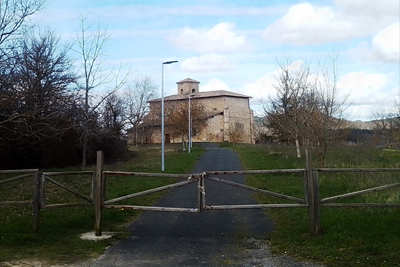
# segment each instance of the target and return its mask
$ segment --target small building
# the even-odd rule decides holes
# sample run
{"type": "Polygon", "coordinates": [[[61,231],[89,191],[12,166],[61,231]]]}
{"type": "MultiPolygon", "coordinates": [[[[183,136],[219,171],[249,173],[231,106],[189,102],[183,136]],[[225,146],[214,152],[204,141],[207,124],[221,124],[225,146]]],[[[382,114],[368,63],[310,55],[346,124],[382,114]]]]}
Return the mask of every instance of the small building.
{"type": "MultiPolygon", "coordinates": [[[[181,136],[175,133],[168,117],[173,113],[178,112],[178,107],[185,106],[184,115],[188,113],[189,100],[191,107],[191,112],[194,106],[201,106],[201,115],[197,115],[196,119],[204,122],[201,127],[196,127],[194,122],[191,130],[192,142],[223,142],[225,141],[239,143],[254,143],[253,122],[253,111],[250,109],[249,100],[252,97],[224,90],[200,92],[199,87],[200,82],[189,78],[177,82],[177,94],[164,97],[165,123],[164,130],[166,143],[177,143],[188,140],[188,131],[184,132],[188,127],[188,115],[180,120],[186,125],[182,125],[183,130],[181,136]]],[[[145,118],[143,124],[138,129],[137,133],[138,142],[145,143],[161,143],[161,103],[162,99],[158,98],[150,101],[150,112],[145,118]]],[[[192,120],[194,119],[192,114],[192,120]]]]}

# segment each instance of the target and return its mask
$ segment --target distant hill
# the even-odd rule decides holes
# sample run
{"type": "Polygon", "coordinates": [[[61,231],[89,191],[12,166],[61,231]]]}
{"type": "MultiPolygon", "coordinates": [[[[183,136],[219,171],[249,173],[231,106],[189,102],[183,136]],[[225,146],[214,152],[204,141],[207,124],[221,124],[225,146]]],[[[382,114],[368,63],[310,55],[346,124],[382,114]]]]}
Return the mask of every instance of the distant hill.
{"type": "Polygon", "coordinates": [[[385,124],[390,127],[389,125],[391,125],[397,127],[400,125],[400,117],[390,117],[392,118],[387,118],[374,120],[365,122],[359,121],[355,121],[349,122],[352,127],[356,129],[367,130],[372,130],[378,126],[379,125],[385,124]]]}
{"type": "MultiPolygon", "coordinates": [[[[369,121],[365,122],[358,120],[356,121],[348,121],[348,125],[350,129],[351,128],[363,130],[373,130],[376,125],[376,120],[369,121]]],[[[259,127],[263,127],[263,117],[258,116],[254,116],[254,124],[259,127]]]]}
{"type": "Polygon", "coordinates": [[[350,128],[352,128],[364,130],[373,130],[373,129],[376,125],[376,121],[371,121],[365,122],[358,120],[356,121],[348,121],[350,128]]]}
{"type": "MultiPolygon", "coordinates": [[[[382,121],[377,119],[377,120],[366,121],[366,122],[358,120],[354,121],[347,121],[347,123],[346,128],[350,128],[362,130],[373,130],[377,125],[382,124],[382,121]]],[[[387,122],[385,123],[388,125],[392,124],[399,125],[400,125],[400,117],[394,117],[392,118],[382,119],[387,122]]],[[[263,117],[259,116],[254,116],[254,125],[258,127],[265,127],[263,123],[264,121],[263,117]]]]}

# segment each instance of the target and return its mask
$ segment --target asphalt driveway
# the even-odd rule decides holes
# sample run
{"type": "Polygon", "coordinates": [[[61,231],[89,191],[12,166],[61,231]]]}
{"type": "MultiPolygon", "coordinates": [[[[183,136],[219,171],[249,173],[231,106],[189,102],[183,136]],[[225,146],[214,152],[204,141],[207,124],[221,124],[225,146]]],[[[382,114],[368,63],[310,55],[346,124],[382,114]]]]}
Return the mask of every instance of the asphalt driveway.
{"type": "MultiPolygon", "coordinates": [[[[163,212],[147,211],[143,212],[136,221],[129,225],[131,236],[121,241],[107,250],[105,254],[95,261],[85,264],[85,266],[222,266],[311,266],[306,263],[295,263],[287,259],[281,260],[270,257],[268,249],[263,241],[274,228],[273,224],[261,209],[243,210],[206,210],[200,213],[163,212]]],[[[193,170],[193,173],[200,173],[204,171],[218,171],[241,170],[242,166],[237,154],[227,148],[219,148],[217,144],[204,144],[206,151],[193,170]]],[[[256,203],[250,191],[206,180],[206,194],[207,204],[252,204],[256,203]]],[[[177,207],[197,207],[197,182],[186,186],[175,188],[158,202],[156,206],[177,207]]],[[[244,175],[229,175],[222,178],[244,184],[245,179],[244,175]]]]}

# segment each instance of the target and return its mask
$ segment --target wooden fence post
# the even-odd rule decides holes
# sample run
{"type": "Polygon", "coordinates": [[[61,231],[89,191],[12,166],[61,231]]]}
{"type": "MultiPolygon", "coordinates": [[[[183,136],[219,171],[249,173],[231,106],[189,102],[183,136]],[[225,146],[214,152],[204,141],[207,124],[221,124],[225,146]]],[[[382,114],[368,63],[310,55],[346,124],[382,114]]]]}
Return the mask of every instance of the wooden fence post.
{"type": "Polygon", "coordinates": [[[95,200],[94,199],[95,184],[96,182],[96,173],[93,173],[91,176],[91,182],[90,197],[91,198],[93,202],[92,202],[93,204],[95,200]]]}
{"type": "Polygon", "coordinates": [[[102,180],[103,174],[103,152],[101,151],[97,151],[96,175],[95,194],[95,226],[95,236],[101,236],[102,234],[102,227],[101,223],[103,200],[104,200],[103,195],[103,178],[102,180]]]}
{"type": "Polygon", "coordinates": [[[321,233],[320,218],[320,212],[319,191],[318,172],[316,171],[314,172],[312,168],[312,163],[311,154],[307,148],[306,153],[306,163],[307,185],[307,200],[309,215],[309,231],[311,235],[318,235],[321,233]]]}
{"type": "Polygon", "coordinates": [[[204,177],[202,176],[200,176],[198,183],[198,212],[202,212],[204,203],[203,205],[203,203],[204,191],[204,177]]]}
{"type": "Polygon", "coordinates": [[[33,186],[34,184],[33,193],[33,231],[36,232],[38,231],[39,227],[40,208],[40,204],[41,184],[40,186],[41,177],[40,172],[37,170],[33,172],[33,186]]]}
{"type": "Polygon", "coordinates": [[[40,192],[40,205],[41,209],[44,209],[46,205],[45,198],[45,184],[46,178],[44,173],[41,173],[41,177],[40,192]]]}
{"type": "Polygon", "coordinates": [[[321,228],[320,215],[320,208],[321,208],[319,192],[319,175],[318,171],[313,171],[313,182],[314,190],[313,188],[314,194],[314,222],[315,220],[314,229],[315,235],[320,235],[322,232],[321,228]]]}

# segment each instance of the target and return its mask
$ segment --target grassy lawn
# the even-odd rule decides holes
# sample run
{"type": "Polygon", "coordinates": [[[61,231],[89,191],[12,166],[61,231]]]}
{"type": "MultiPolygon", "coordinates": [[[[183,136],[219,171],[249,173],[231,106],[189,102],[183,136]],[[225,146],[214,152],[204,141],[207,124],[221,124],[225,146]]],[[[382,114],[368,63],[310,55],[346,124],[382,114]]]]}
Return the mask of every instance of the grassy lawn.
{"type": "MultiPolygon", "coordinates": [[[[321,212],[322,235],[314,238],[308,234],[308,214],[306,208],[276,209],[266,210],[276,225],[276,229],[271,235],[269,241],[273,252],[284,253],[296,258],[310,260],[322,263],[328,266],[400,266],[400,209],[356,208],[334,208],[322,207],[321,212]]],[[[81,261],[103,253],[106,247],[127,235],[126,225],[140,215],[139,211],[105,210],[103,214],[103,231],[117,231],[121,233],[111,239],[97,242],[80,240],[80,234],[94,230],[94,207],[84,207],[41,210],[39,233],[32,233],[32,211],[30,206],[0,206],[0,262],[18,259],[35,259],[52,263],[69,263],[81,261]]],[[[294,148],[286,146],[229,145],[223,144],[238,152],[246,169],[282,169],[305,168],[305,158],[296,159],[294,148]]],[[[325,166],[333,168],[367,167],[400,168],[400,152],[396,150],[350,147],[344,149],[338,148],[329,152],[325,166]]],[[[400,174],[382,173],[320,173],[320,197],[326,197],[353,191],[400,181],[400,174]]],[[[253,186],[297,197],[304,198],[304,189],[302,177],[298,174],[273,174],[269,175],[249,175],[246,182],[253,186]]],[[[160,172],[160,149],[157,145],[133,148],[131,159],[127,162],[104,166],[106,170],[146,172],[160,172]]],[[[107,199],[175,182],[175,179],[110,176],[107,180],[107,199]]],[[[179,146],[166,146],[166,173],[189,173],[203,151],[201,147],[194,147],[191,154],[181,151],[179,146]]],[[[31,200],[31,179],[25,178],[0,187],[0,201],[9,200],[31,200]]],[[[341,202],[400,202],[400,189],[393,190],[345,199],[341,202]]],[[[74,188],[83,194],[88,194],[91,180],[86,176],[62,176],[55,179],[74,188]]],[[[71,195],[50,184],[46,188],[46,204],[54,203],[77,202],[71,195]]],[[[156,193],[124,202],[125,204],[148,205],[158,200],[164,193],[156,193]]],[[[257,199],[263,203],[289,203],[284,200],[257,194],[257,199]]],[[[1,175],[0,180],[11,176],[1,175]]],[[[319,166],[316,159],[314,166],[319,166]]],[[[72,169],[57,171],[68,171],[72,169]]]]}
{"type": "MultiPolygon", "coordinates": [[[[132,221],[139,215],[140,211],[103,210],[103,231],[117,231],[122,233],[112,238],[102,241],[86,241],[79,239],[82,233],[94,231],[94,207],[80,207],[42,210],[40,214],[40,227],[37,233],[32,233],[32,208],[28,206],[14,206],[0,206],[0,267],[4,266],[1,262],[22,259],[34,259],[51,263],[71,263],[81,261],[102,254],[107,247],[126,235],[126,224],[132,221]]],[[[127,162],[104,166],[106,170],[130,171],[135,172],[161,172],[161,158],[159,146],[143,146],[132,149],[132,158],[127,162]]],[[[172,183],[178,180],[171,178],[152,178],[120,176],[116,177],[107,177],[107,199],[113,197],[145,190],[172,183]]],[[[195,146],[190,154],[181,150],[180,145],[166,145],[165,158],[165,168],[167,173],[189,173],[203,151],[203,148],[195,146]]],[[[31,200],[32,192],[31,187],[32,181],[30,177],[10,183],[5,184],[0,187],[0,201],[21,200],[31,200]]],[[[79,202],[72,195],[50,183],[46,183],[46,204],[67,203],[79,202]]],[[[89,195],[90,189],[90,176],[66,176],[54,177],[54,179],[71,187],[84,194],[89,195]]],[[[157,201],[166,192],[160,192],[124,202],[126,204],[149,205],[157,201]]],[[[73,171],[73,167],[66,170],[50,170],[53,171],[73,171]]],[[[0,175],[0,179],[5,179],[11,175],[0,175]]]]}
{"type": "MultiPolygon", "coordinates": [[[[277,253],[285,253],[296,258],[311,260],[331,266],[400,266],[400,210],[392,208],[345,208],[321,207],[321,222],[323,234],[317,237],[309,236],[308,231],[308,214],[306,208],[278,209],[270,209],[266,211],[277,226],[270,238],[271,249],[277,253]]],[[[296,160],[294,148],[286,146],[271,146],[237,145],[231,147],[239,154],[245,169],[278,169],[305,168],[305,163],[304,157],[296,160]]],[[[363,168],[371,167],[388,168],[400,168],[400,152],[396,150],[389,150],[355,147],[343,147],[330,151],[325,167],[338,168],[358,167],[363,168]]],[[[400,174],[386,173],[320,173],[320,194],[322,198],[353,191],[387,184],[400,182],[400,174]]],[[[249,175],[246,180],[249,185],[297,197],[304,198],[303,180],[300,174],[249,175]]],[[[341,202],[378,203],[383,202],[400,203],[400,189],[396,188],[388,191],[360,196],[341,200],[341,202]]],[[[291,203],[286,201],[263,195],[255,195],[261,203],[291,203]]],[[[316,160],[314,166],[319,166],[316,160]]]]}

